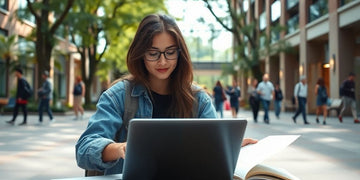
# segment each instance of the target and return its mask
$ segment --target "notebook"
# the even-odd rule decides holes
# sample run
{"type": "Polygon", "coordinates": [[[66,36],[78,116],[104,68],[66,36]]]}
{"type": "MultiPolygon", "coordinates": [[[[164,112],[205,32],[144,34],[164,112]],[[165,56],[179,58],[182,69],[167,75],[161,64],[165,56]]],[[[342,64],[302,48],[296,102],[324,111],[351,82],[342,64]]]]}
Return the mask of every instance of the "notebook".
{"type": "Polygon", "coordinates": [[[123,173],[123,180],[142,179],[220,179],[224,180],[229,179],[233,179],[235,169],[247,123],[246,119],[132,119],[129,123],[127,145],[123,173]]]}

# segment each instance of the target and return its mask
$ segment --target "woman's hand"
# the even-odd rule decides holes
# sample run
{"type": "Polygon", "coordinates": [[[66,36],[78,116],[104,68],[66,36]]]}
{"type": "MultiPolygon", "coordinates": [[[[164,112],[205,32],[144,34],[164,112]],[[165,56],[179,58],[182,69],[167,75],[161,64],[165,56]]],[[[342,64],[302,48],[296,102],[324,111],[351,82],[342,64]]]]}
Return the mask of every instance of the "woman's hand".
{"type": "Polygon", "coordinates": [[[125,159],[126,146],[126,142],[122,143],[112,143],[106,146],[103,151],[102,154],[102,158],[104,162],[107,162],[114,161],[121,158],[125,159]]]}
{"type": "Polygon", "coordinates": [[[242,145],[241,146],[243,147],[249,144],[254,144],[258,142],[258,140],[250,138],[244,138],[242,142],[242,145]]]}

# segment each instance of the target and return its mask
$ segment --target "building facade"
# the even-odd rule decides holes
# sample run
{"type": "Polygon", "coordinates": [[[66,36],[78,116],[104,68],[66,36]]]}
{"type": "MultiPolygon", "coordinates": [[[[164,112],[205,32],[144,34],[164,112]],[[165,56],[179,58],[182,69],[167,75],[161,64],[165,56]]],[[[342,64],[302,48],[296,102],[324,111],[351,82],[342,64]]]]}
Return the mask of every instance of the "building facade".
{"type": "Polygon", "coordinates": [[[359,112],[360,86],[360,14],[360,0],[245,0],[240,3],[246,3],[249,8],[248,14],[253,12],[259,23],[259,31],[266,31],[276,46],[276,40],[281,38],[290,43],[296,53],[281,53],[261,58],[263,72],[270,74],[270,80],[273,82],[279,82],[285,96],[285,101],[289,102],[293,94],[294,86],[298,82],[301,75],[306,75],[308,82],[308,110],[311,114],[315,112],[316,105],[315,86],[317,81],[320,77],[324,78],[327,89],[330,98],[339,98],[339,88],[341,84],[347,77],[350,71],[357,73],[356,84],[356,95],[358,102],[358,110],[359,112]],[[287,31],[276,34],[270,30],[270,27],[278,24],[287,27],[287,31]]]}

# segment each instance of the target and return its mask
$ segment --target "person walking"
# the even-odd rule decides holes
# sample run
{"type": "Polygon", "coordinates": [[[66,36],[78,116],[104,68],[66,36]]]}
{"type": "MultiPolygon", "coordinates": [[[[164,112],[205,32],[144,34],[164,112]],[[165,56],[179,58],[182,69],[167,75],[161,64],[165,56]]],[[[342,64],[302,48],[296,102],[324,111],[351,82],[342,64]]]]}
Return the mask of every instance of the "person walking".
{"type": "Polygon", "coordinates": [[[26,125],[27,123],[27,107],[28,99],[31,95],[32,93],[32,89],[29,84],[23,76],[23,72],[21,68],[16,68],[15,71],[15,75],[17,78],[17,84],[16,101],[13,113],[13,116],[11,120],[6,122],[12,125],[14,125],[16,119],[18,114],[19,108],[21,107],[23,111],[24,116],[23,122],[18,125],[22,126],[20,125],[26,125]]]}
{"type": "Polygon", "coordinates": [[[52,99],[53,95],[53,87],[51,81],[49,77],[49,73],[48,71],[44,71],[42,74],[42,78],[45,80],[41,87],[38,91],[38,96],[40,101],[38,110],[39,112],[39,123],[37,124],[41,125],[43,121],[43,110],[45,109],[48,114],[50,119],[50,123],[56,122],[55,121],[54,117],[53,119],[52,111],[50,107],[50,102],[52,99]]]}
{"type": "MultiPolygon", "coordinates": [[[[216,112],[210,97],[200,87],[193,85],[193,72],[191,62],[190,55],[181,32],[173,18],[165,15],[152,14],[147,16],[142,20],[130,46],[126,60],[130,74],[122,80],[114,82],[110,88],[102,94],[97,105],[97,110],[94,115],[90,117],[89,124],[77,142],[76,147],[76,159],[79,167],[86,169],[101,171],[106,175],[122,173],[127,144],[126,139],[127,129],[127,125],[123,118],[125,111],[124,105],[127,98],[138,98],[138,104],[133,113],[136,118],[216,118],[216,112]],[[126,88],[129,88],[130,93],[126,93],[126,88]],[[124,84],[128,81],[128,85],[124,84]]],[[[256,143],[256,140],[245,138],[241,144],[244,145],[251,143],[256,143]]]]}
{"type": "Polygon", "coordinates": [[[77,76],[75,80],[75,83],[73,93],[74,96],[73,101],[73,108],[75,115],[74,121],[79,119],[79,113],[81,114],[80,117],[80,119],[83,119],[84,111],[83,107],[82,106],[82,100],[85,95],[85,86],[82,80],[81,76],[77,76]]]}
{"type": "Polygon", "coordinates": [[[223,118],[223,111],[224,105],[224,101],[226,101],[226,98],[224,90],[222,85],[220,81],[218,80],[216,83],[215,87],[213,89],[213,94],[215,105],[216,112],[220,112],[220,117],[223,118]]]}
{"type": "Polygon", "coordinates": [[[323,125],[326,125],[327,111],[327,102],[328,98],[327,91],[323,78],[319,78],[315,87],[315,95],[317,96],[316,101],[316,107],[317,105],[316,112],[316,123],[319,124],[319,120],[318,116],[319,116],[321,110],[323,113],[323,125]]]}
{"type": "Polygon", "coordinates": [[[258,88],[257,86],[257,91],[260,96],[260,99],[262,103],[264,111],[264,121],[267,125],[268,124],[270,123],[269,114],[268,112],[271,101],[274,97],[274,88],[273,84],[269,81],[269,76],[266,72],[263,76],[263,81],[259,83],[258,88]]]}
{"type": "Polygon", "coordinates": [[[294,95],[296,103],[298,106],[297,110],[295,114],[292,118],[294,123],[296,123],[296,119],[299,114],[301,113],[303,117],[304,123],[305,124],[311,124],[307,121],[306,112],[307,94],[307,88],[306,78],[305,76],[301,76],[300,78],[300,82],[295,85],[294,91],[294,95]]]}
{"type": "Polygon", "coordinates": [[[355,74],[356,73],[350,72],[347,79],[342,82],[340,89],[340,95],[342,98],[343,106],[338,117],[341,124],[343,121],[342,117],[344,111],[349,105],[351,108],[352,115],[354,119],[354,123],[360,123],[360,121],[357,117],[356,107],[355,88],[355,74]]]}
{"type": "Polygon", "coordinates": [[[281,104],[283,99],[283,95],[282,91],[280,87],[280,83],[279,85],[278,81],[275,85],[275,95],[274,102],[275,110],[275,114],[278,120],[280,118],[279,115],[280,117],[281,108],[281,104]]]}
{"type": "Polygon", "coordinates": [[[255,123],[257,123],[257,119],[259,108],[260,102],[259,95],[256,90],[258,84],[258,80],[254,78],[251,84],[248,88],[249,99],[249,103],[252,110],[253,115],[253,119],[255,123]]]}
{"type": "Polygon", "coordinates": [[[229,87],[226,91],[225,89],[226,94],[228,94],[230,98],[230,105],[232,113],[232,117],[235,118],[237,118],[237,116],[239,109],[239,103],[241,95],[241,91],[240,88],[237,83],[236,80],[233,80],[232,85],[232,87],[229,87]]]}

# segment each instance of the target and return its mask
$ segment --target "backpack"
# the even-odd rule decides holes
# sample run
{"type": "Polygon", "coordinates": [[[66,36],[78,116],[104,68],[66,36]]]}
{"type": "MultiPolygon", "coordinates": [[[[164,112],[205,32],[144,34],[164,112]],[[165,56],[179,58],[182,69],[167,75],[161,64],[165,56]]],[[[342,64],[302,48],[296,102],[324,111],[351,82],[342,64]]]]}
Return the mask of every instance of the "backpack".
{"type": "MultiPolygon", "coordinates": [[[[118,139],[117,139],[120,133],[124,128],[127,130],[129,121],[134,117],[138,107],[138,98],[136,97],[131,97],[131,91],[133,88],[134,84],[132,83],[128,80],[123,80],[123,81],[125,85],[125,96],[124,109],[124,113],[122,119],[123,119],[123,123],[121,127],[116,133],[115,138],[115,142],[118,142],[118,139]]],[[[100,176],[104,175],[104,172],[100,171],[92,170],[85,170],[85,175],[86,177],[91,176],[100,176]]]]}
{"type": "MultiPolygon", "coordinates": [[[[137,112],[138,104],[138,99],[137,97],[133,97],[131,96],[131,92],[134,86],[134,84],[130,82],[131,81],[125,79],[123,81],[125,85],[125,99],[124,106],[123,123],[121,127],[116,133],[115,138],[114,137],[115,142],[119,142],[118,138],[124,127],[126,130],[127,132],[129,122],[134,116],[135,118],[135,113],[137,112]]],[[[93,170],[85,170],[85,175],[86,177],[91,176],[103,176],[105,172],[93,170]]],[[[197,102],[194,103],[193,112],[193,116],[197,118],[197,110],[198,106],[197,102]]],[[[127,139],[127,137],[124,138],[127,139]]]]}
{"type": "Polygon", "coordinates": [[[24,97],[22,98],[26,99],[30,98],[33,94],[33,90],[30,85],[25,79],[24,81],[24,85],[25,83],[24,88],[24,97]]]}
{"type": "Polygon", "coordinates": [[[320,87],[322,88],[318,90],[318,96],[320,97],[320,101],[323,102],[327,102],[328,96],[326,90],[326,88],[324,87],[320,87]]]}
{"type": "Polygon", "coordinates": [[[82,85],[83,84],[79,83],[75,85],[73,94],[76,95],[81,95],[82,93],[82,85]]]}
{"type": "Polygon", "coordinates": [[[240,88],[236,88],[237,93],[238,97],[241,97],[241,92],[240,88]]]}

